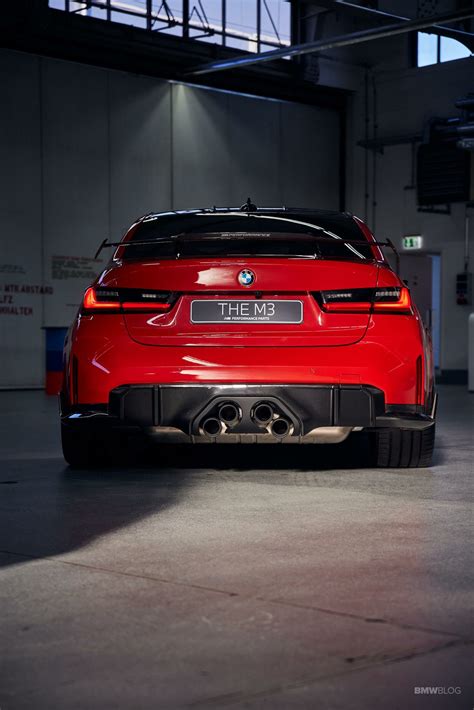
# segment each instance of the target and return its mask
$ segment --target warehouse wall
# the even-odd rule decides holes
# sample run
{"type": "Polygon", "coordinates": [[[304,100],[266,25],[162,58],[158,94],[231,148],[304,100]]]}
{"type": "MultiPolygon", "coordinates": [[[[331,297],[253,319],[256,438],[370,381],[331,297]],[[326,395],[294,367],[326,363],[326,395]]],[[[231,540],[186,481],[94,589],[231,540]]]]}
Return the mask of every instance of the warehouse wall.
{"type": "MultiPolygon", "coordinates": [[[[455,305],[455,275],[463,270],[466,204],[453,204],[451,215],[424,214],[417,211],[416,190],[412,188],[412,150],[409,144],[386,147],[383,154],[376,153],[375,178],[375,193],[373,187],[373,153],[368,153],[368,212],[365,211],[365,150],[356,144],[365,137],[365,93],[364,80],[362,75],[358,90],[352,101],[349,143],[351,147],[348,171],[348,207],[367,221],[379,238],[389,237],[401,247],[402,236],[410,234],[423,234],[424,252],[441,254],[442,283],[441,288],[441,342],[440,365],[443,371],[458,371],[467,369],[467,318],[473,307],[455,305]]],[[[455,116],[459,113],[454,104],[455,100],[473,90],[472,83],[474,60],[469,58],[418,69],[408,69],[369,75],[369,137],[371,138],[375,117],[378,137],[406,135],[422,132],[430,118],[455,116]],[[375,113],[372,87],[372,77],[375,81],[376,92],[375,113]]],[[[474,211],[471,207],[470,241],[474,239],[474,211]]]]}
{"type": "Polygon", "coordinates": [[[65,326],[70,323],[84,290],[105,260],[94,261],[93,254],[103,237],[119,238],[134,218],[151,210],[233,204],[238,206],[250,195],[257,204],[288,204],[338,209],[339,122],[337,112],[163,82],[154,79],[6,51],[0,51],[0,79],[5,106],[0,113],[0,349],[1,355],[0,386],[41,386],[44,378],[44,326],[65,326]]]}

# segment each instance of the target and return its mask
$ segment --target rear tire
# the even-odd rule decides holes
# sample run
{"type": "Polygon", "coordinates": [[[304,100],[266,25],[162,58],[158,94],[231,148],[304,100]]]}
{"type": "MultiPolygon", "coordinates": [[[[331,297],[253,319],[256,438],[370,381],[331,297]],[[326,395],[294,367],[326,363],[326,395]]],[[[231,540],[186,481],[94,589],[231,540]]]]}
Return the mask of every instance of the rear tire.
{"type": "Polygon", "coordinates": [[[79,431],[74,427],[61,424],[61,437],[63,456],[67,463],[73,468],[85,468],[98,467],[113,463],[113,455],[111,451],[110,441],[110,437],[107,432],[100,436],[94,432],[79,431]]]}
{"type": "Polygon", "coordinates": [[[404,468],[419,468],[431,466],[435,439],[435,424],[424,430],[404,429],[382,429],[374,432],[374,452],[375,465],[379,467],[404,468]]]}

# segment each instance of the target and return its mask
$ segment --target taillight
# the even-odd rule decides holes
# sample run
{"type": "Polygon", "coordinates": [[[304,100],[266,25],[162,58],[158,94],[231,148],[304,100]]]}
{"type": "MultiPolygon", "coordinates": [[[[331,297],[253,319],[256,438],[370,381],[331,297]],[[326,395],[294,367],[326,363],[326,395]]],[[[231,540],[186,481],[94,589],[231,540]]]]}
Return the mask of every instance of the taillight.
{"type": "Polygon", "coordinates": [[[83,300],[83,309],[86,311],[101,311],[120,310],[120,303],[118,297],[118,292],[114,291],[98,291],[90,286],[85,292],[83,300]]]}
{"type": "Polygon", "coordinates": [[[171,292],[159,291],[144,291],[133,289],[120,289],[114,290],[90,287],[85,291],[83,302],[83,313],[119,313],[124,311],[131,312],[164,312],[170,310],[176,301],[177,294],[171,292]]]}
{"type": "Polygon", "coordinates": [[[322,309],[327,312],[354,313],[385,313],[408,314],[412,313],[410,293],[406,287],[383,287],[372,289],[360,289],[324,291],[313,294],[322,309]]]}

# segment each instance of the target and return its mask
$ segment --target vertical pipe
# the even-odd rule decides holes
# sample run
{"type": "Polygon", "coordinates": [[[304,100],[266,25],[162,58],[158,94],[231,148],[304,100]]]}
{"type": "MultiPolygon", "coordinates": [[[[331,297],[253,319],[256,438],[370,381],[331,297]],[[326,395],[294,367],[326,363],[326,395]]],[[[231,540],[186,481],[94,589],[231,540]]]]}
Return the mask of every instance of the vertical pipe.
{"type": "Polygon", "coordinates": [[[257,28],[256,26],[257,32],[257,52],[260,53],[261,49],[261,0],[256,0],[256,14],[257,12],[256,22],[257,28]]]}
{"type": "Polygon", "coordinates": [[[147,30],[151,31],[152,27],[152,0],[146,0],[146,26],[147,30]]]}
{"type": "Polygon", "coordinates": [[[182,6],[183,20],[183,38],[189,38],[189,0],[183,0],[182,6]]]}
{"type": "Polygon", "coordinates": [[[107,21],[110,21],[111,19],[111,0],[106,0],[106,17],[107,21]]]}
{"type": "Polygon", "coordinates": [[[292,1],[290,9],[291,16],[290,23],[290,41],[292,45],[300,43],[300,7],[298,2],[292,1]]]}
{"type": "MultiPolygon", "coordinates": [[[[299,44],[301,41],[302,30],[301,32],[301,10],[300,3],[293,0],[291,3],[290,12],[290,44],[299,44]]],[[[302,64],[298,56],[291,58],[291,62],[293,65],[293,70],[296,74],[297,69],[297,65],[302,64]]]]}
{"type": "Polygon", "coordinates": [[[226,44],[226,20],[227,18],[226,14],[227,4],[227,0],[222,0],[221,5],[222,27],[222,45],[225,46],[226,44]]]}

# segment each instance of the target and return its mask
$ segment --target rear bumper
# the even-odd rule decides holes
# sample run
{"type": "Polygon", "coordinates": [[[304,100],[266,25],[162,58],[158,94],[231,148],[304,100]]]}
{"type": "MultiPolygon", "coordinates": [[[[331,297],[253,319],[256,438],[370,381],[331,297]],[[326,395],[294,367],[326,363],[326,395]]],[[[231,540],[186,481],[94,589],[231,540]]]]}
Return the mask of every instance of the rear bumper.
{"type": "MultiPolygon", "coordinates": [[[[297,440],[308,436],[317,429],[330,427],[351,430],[355,428],[371,429],[382,428],[426,429],[434,423],[436,400],[430,412],[426,413],[420,405],[386,405],[383,391],[368,385],[318,385],[200,384],[157,384],[153,385],[126,385],[112,389],[107,405],[82,405],[62,410],[62,420],[65,425],[80,427],[107,427],[154,432],[165,429],[180,432],[192,441],[203,438],[203,423],[207,417],[219,418],[220,406],[232,402],[240,412],[239,420],[230,427],[223,427],[221,435],[252,436],[268,436],[268,428],[257,422],[254,415],[256,406],[263,402],[271,405],[277,415],[290,422],[290,434],[283,438],[297,440]]],[[[223,439],[220,434],[206,439],[223,439]]]]}
{"type": "Polygon", "coordinates": [[[69,336],[65,353],[66,381],[70,401],[79,404],[99,404],[108,402],[110,392],[126,383],[145,386],[154,383],[175,385],[222,384],[263,385],[268,383],[286,385],[364,386],[368,384],[384,392],[385,402],[408,405],[424,403],[421,382],[423,374],[419,365],[423,360],[423,347],[418,320],[409,316],[382,316],[372,322],[363,340],[352,345],[339,346],[271,347],[257,347],[251,343],[226,347],[213,344],[212,337],[200,346],[192,345],[184,338],[181,346],[150,346],[139,344],[131,339],[122,318],[118,316],[82,317],[69,336]]]}

